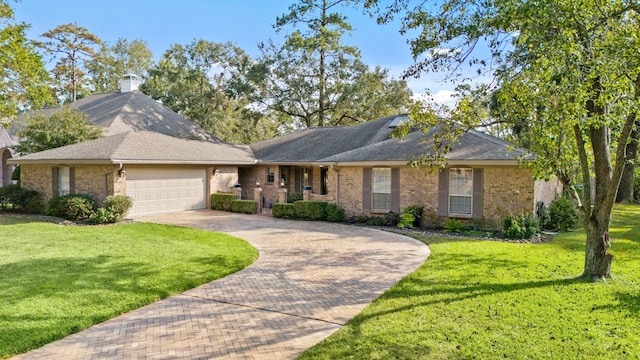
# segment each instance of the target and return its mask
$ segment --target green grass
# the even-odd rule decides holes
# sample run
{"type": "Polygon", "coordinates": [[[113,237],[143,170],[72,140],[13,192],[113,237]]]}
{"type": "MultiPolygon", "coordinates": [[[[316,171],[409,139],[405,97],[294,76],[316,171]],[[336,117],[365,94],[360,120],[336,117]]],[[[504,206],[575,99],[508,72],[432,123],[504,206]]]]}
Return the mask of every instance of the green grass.
{"type": "Polygon", "coordinates": [[[614,278],[606,282],[588,282],[578,278],[583,270],[585,238],[583,230],[560,235],[551,242],[542,244],[519,244],[487,241],[424,238],[433,253],[421,268],[403,279],[340,330],[302,355],[302,359],[534,359],[637,359],[640,355],[640,206],[617,206],[614,211],[611,230],[614,278]]]}
{"type": "Polygon", "coordinates": [[[147,304],[235,272],[251,264],[257,257],[257,250],[244,241],[224,234],[179,227],[142,223],[113,226],[63,226],[51,223],[37,222],[0,215],[0,358],[24,352],[147,304]]]}

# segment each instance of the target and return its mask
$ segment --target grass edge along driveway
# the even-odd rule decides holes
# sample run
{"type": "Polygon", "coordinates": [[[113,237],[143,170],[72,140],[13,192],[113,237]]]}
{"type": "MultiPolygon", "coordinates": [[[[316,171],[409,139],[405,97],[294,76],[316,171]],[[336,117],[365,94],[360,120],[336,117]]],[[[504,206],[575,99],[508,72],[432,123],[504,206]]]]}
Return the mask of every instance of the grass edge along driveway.
{"type": "Polygon", "coordinates": [[[66,226],[9,216],[0,216],[0,323],[0,359],[28,351],[129,311],[241,270],[255,261],[258,255],[257,250],[243,240],[225,234],[174,226],[140,223],[111,226],[66,226]]]}
{"type": "Polygon", "coordinates": [[[583,272],[585,241],[584,231],[578,230],[558,236],[552,241],[544,244],[519,244],[467,239],[416,237],[431,246],[431,255],[421,268],[406,277],[370,305],[343,328],[301,355],[302,359],[544,359],[637,359],[640,353],[640,205],[615,206],[610,234],[615,257],[612,269],[614,278],[606,282],[591,283],[577,277],[583,272]]]}

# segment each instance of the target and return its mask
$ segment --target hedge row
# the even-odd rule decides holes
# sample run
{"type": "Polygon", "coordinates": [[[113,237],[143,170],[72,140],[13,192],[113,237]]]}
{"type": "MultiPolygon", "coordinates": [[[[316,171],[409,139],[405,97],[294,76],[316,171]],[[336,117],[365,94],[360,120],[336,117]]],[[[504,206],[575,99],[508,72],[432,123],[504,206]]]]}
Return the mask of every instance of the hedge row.
{"type": "Polygon", "coordinates": [[[250,200],[233,200],[231,203],[230,210],[231,212],[242,213],[253,214],[257,213],[257,211],[258,205],[256,201],[250,200]]]}
{"type": "Polygon", "coordinates": [[[273,218],[297,219],[317,221],[322,221],[341,222],[345,220],[345,213],[343,209],[334,204],[318,201],[297,201],[293,204],[287,203],[279,203],[273,204],[272,211],[273,218]]]}
{"type": "Polygon", "coordinates": [[[211,195],[211,208],[214,210],[231,211],[231,206],[232,202],[238,198],[237,194],[225,193],[215,193],[211,195]]]}

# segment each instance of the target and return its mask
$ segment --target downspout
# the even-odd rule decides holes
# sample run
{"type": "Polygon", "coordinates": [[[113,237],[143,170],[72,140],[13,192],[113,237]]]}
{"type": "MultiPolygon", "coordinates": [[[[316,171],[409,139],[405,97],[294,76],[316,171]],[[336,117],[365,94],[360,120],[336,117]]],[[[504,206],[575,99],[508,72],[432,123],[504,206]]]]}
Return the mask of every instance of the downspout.
{"type": "Polygon", "coordinates": [[[335,171],[336,175],[336,193],[335,203],[339,208],[339,172],[336,166],[335,168],[334,165],[331,165],[331,169],[335,171]]]}

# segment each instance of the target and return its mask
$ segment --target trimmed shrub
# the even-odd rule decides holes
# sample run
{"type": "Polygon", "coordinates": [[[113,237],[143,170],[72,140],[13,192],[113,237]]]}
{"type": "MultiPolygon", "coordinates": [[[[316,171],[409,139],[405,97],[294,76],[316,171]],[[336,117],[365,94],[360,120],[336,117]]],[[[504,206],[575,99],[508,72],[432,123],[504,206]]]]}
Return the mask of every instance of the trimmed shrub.
{"type": "Polygon", "coordinates": [[[6,185],[8,186],[0,187],[0,207],[4,210],[8,208],[9,206],[13,204],[13,200],[16,194],[21,189],[16,185],[6,185]]]}
{"type": "Polygon", "coordinates": [[[444,228],[445,232],[452,232],[459,233],[465,230],[466,228],[465,224],[460,221],[460,220],[453,218],[447,218],[445,221],[444,228]]]}
{"type": "Polygon", "coordinates": [[[0,207],[4,210],[8,208],[11,204],[13,210],[19,210],[31,213],[41,213],[44,209],[43,197],[41,193],[37,191],[24,189],[18,185],[12,184],[0,188],[0,207]]]}
{"type": "Polygon", "coordinates": [[[528,239],[532,237],[538,230],[538,221],[530,214],[520,214],[518,215],[509,215],[505,217],[503,224],[503,235],[510,239],[528,239]]]}
{"type": "Polygon", "coordinates": [[[345,220],[345,211],[344,209],[337,206],[336,204],[332,203],[328,203],[326,206],[326,220],[332,222],[344,222],[345,220]]]}
{"type": "Polygon", "coordinates": [[[94,211],[95,206],[95,202],[90,195],[82,194],[74,194],[51,198],[50,200],[46,210],[45,209],[46,214],[60,217],[71,220],[77,221],[88,220],[94,211]]]}
{"type": "Polygon", "coordinates": [[[119,222],[123,220],[133,204],[133,200],[127,196],[116,195],[118,196],[108,196],[105,200],[104,207],[99,208],[89,217],[89,221],[95,223],[102,224],[119,222]]]}
{"type": "Polygon", "coordinates": [[[301,193],[293,192],[289,192],[291,193],[287,193],[287,203],[295,203],[295,202],[303,200],[303,194],[301,193]]]}
{"type": "Polygon", "coordinates": [[[310,220],[314,221],[319,220],[326,220],[327,216],[326,213],[327,203],[319,201],[298,201],[293,204],[296,216],[297,217],[306,220],[310,220]]]}
{"type": "Polygon", "coordinates": [[[296,217],[295,214],[294,204],[286,203],[274,203],[272,207],[272,216],[278,218],[290,219],[294,219],[296,217]]]}
{"type": "Polygon", "coordinates": [[[549,220],[546,227],[549,230],[555,230],[565,232],[576,225],[578,221],[576,212],[572,201],[565,197],[562,196],[555,199],[549,206],[549,220]]]}
{"type": "Polygon", "coordinates": [[[238,198],[237,194],[225,193],[216,193],[211,195],[211,208],[214,210],[230,211],[232,202],[238,198]]]}
{"type": "Polygon", "coordinates": [[[253,200],[232,200],[230,208],[231,212],[242,213],[253,214],[257,213],[258,203],[253,200]]]}

